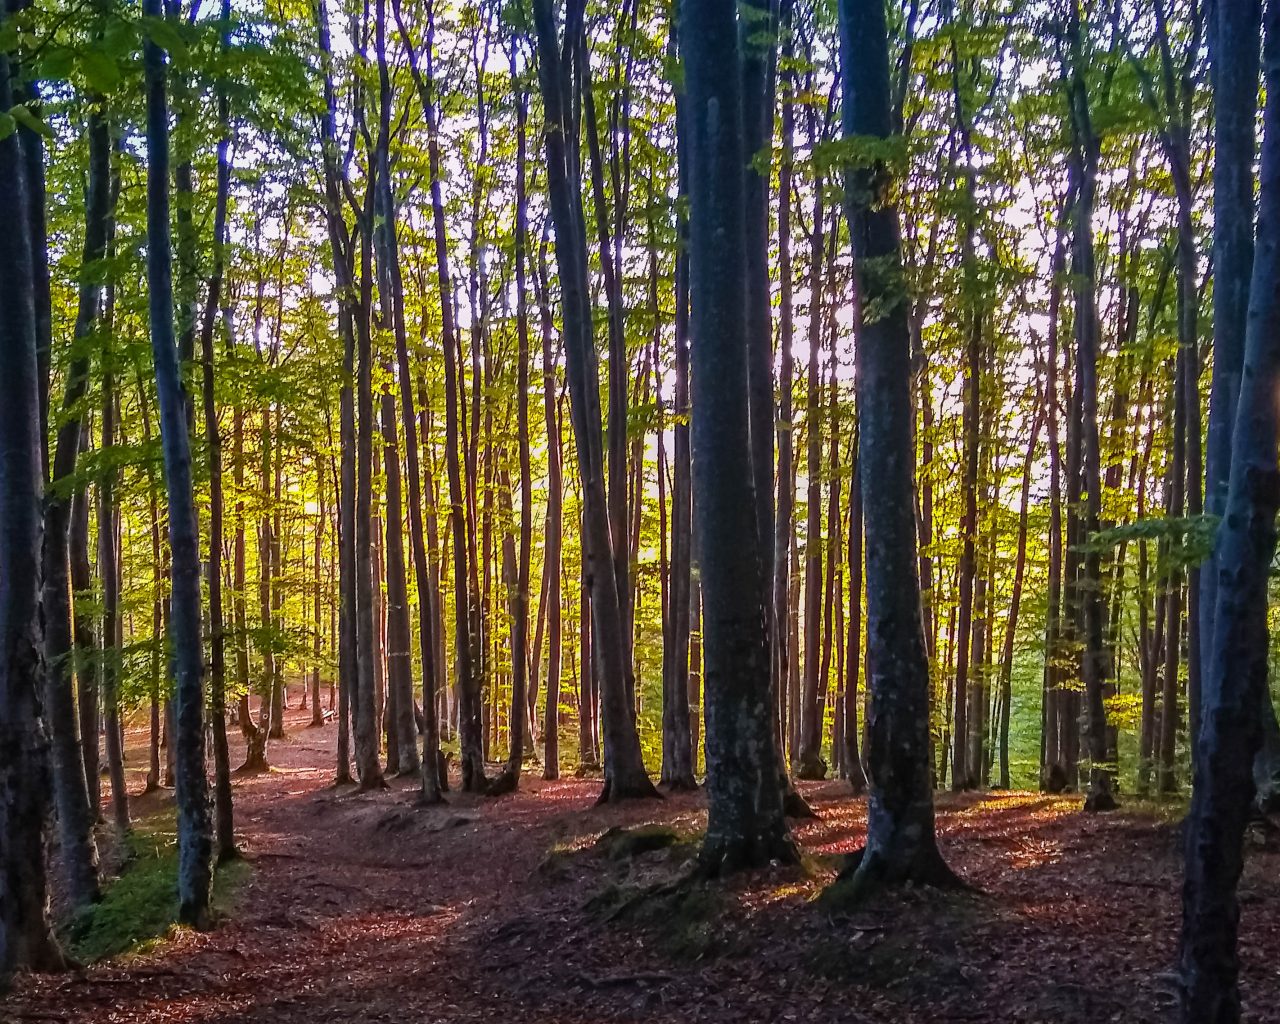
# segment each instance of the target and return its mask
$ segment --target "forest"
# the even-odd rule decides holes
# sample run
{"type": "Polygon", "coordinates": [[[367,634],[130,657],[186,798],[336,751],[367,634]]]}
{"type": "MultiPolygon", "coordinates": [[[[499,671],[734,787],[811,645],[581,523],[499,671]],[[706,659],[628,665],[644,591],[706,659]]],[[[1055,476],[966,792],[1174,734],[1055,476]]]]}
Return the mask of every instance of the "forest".
{"type": "Polygon", "coordinates": [[[1280,466],[1280,0],[139,0],[0,0],[0,702],[0,1019],[102,1021],[522,1020],[1262,1022],[1280,1001],[1280,734],[1274,581],[1280,466]]]}

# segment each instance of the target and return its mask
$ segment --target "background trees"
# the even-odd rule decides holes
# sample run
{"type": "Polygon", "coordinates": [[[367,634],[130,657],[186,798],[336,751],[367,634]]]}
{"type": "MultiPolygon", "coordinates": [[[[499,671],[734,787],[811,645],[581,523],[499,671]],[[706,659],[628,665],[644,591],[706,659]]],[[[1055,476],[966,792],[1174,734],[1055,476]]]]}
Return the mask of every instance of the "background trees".
{"type": "MultiPolygon", "coordinates": [[[[105,0],[85,19],[15,8],[0,43],[17,73],[0,132],[21,140],[28,224],[49,534],[43,552],[49,714],[61,840],[90,901],[100,747],[119,827],[130,821],[119,722],[143,724],[151,735],[152,784],[200,773],[200,661],[207,651],[214,726],[226,701],[248,741],[247,770],[266,767],[289,701],[336,720],[337,779],[377,788],[385,771],[420,771],[425,801],[439,799],[453,758],[469,791],[510,789],[530,755],[547,775],[602,766],[608,799],[651,794],[650,772],[677,788],[716,763],[716,717],[733,699],[767,706],[780,762],[811,778],[836,770],[858,784],[883,751],[886,615],[904,628],[913,795],[922,814],[926,786],[1084,788],[1099,811],[1127,791],[1184,793],[1192,775],[1199,690],[1216,624],[1218,572],[1198,574],[1224,503],[1252,221],[1252,118],[1212,115],[1207,51],[1227,29],[1192,0],[1113,6],[914,0],[884,5],[884,28],[845,44],[878,55],[874,119],[842,133],[835,115],[857,98],[839,78],[836,10],[800,0],[716,10],[716,30],[663,1],[302,3],[148,6],[146,13],[105,0]],[[723,624],[742,618],[759,556],[770,685],[722,685],[723,624]],[[712,216],[707,198],[735,163],[742,164],[742,198],[712,216]],[[172,94],[172,168],[160,156],[161,72],[172,94]],[[714,402],[727,399],[725,434],[689,435],[714,402]],[[165,232],[173,233],[173,302],[163,297],[165,232]]],[[[1258,90],[1244,59],[1212,83],[1249,110],[1258,90]]],[[[226,752],[215,728],[222,851],[231,849],[226,752]]],[[[846,9],[845,27],[872,25],[880,4],[846,9]]],[[[1278,736],[1266,689],[1257,692],[1259,719],[1278,736]]]]}

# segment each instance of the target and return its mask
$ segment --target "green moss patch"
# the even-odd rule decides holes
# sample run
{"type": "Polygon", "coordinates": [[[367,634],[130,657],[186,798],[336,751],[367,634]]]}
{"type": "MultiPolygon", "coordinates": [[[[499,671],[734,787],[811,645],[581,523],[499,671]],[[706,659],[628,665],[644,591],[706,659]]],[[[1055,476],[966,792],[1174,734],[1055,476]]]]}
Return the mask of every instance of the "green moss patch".
{"type": "MultiPolygon", "coordinates": [[[[171,812],[140,822],[123,840],[126,854],[120,875],[106,883],[101,902],[76,914],[64,929],[63,940],[71,954],[81,962],[88,963],[148,949],[171,933],[176,926],[178,907],[177,890],[178,848],[173,816],[171,812]]],[[[215,874],[213,901],[215,913],[225,913],[232,904],[234,895],[249,873],[249,866],[238,859],[221,866],[215,874]]]]}

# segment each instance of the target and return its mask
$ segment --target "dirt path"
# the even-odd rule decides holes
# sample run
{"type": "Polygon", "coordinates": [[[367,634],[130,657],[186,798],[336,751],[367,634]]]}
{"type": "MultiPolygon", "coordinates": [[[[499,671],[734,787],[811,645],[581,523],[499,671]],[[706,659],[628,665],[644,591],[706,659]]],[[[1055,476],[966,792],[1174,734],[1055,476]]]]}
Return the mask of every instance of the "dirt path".
{"type": "MultiPolygon", "coordinates": [[[[1137,815],[1085,817],[1069,802],[1026,793],[944,800],[940,823],[948,856],[986,897],[912,894],[834,919],[812,900],[833,873],[837,855],[860,844],[864,815],[838,782],[806,790],[824,819],[798,828],[809,870],[765,872],[677,903],[640,903],[633,914],[623,904],[648,881],[676,876],[689,845],[618,861],[588,849],[607,828],[660,822],[691,833],[703,818],[700,796],[594,809],[597,782],[528,778],[518,795],[483,801],[452,794],[448,807],[416,810],[409,780],[371,797],[330,787],[333,727],[310,730],[293,714],[289,739],[273,746],[271,774],[236,781],[237,826],[252,871],[228,920],[209,934],[182,932],[156,950],[72,976],[26,980],[0,1011],[0,1021],[153,1022],[571,1022],[850,1022],[889,1021],[1152,1022],[1170,1019],[1179,869],[1174,828],[1137,815]]],[[[1280,1003],[1280,853],[1257,847],[1243,885],[1245,986],[1251,1021],[1265,1021],[1280,1003]]]]}

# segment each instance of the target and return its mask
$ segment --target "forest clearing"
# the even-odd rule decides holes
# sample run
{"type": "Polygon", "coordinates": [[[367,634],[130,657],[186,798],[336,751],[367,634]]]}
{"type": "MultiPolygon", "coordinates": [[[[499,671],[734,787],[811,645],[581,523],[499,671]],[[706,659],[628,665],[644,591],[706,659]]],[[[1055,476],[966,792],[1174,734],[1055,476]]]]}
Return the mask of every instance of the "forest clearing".
{"type": "MultiPolygon", "coordinates": [[[[519,793],[495,801],[455,794],[447,807],[417,808],[411,780],[369,798],[331,784],[331,728],[307,729],[308,714],[292,713],[272,772],[237,780],[235,792],[247,870],[213,932],[179,930],[153,947],[66,977],[28,978],[6,1004],[5,1021],[98,1024],[504,1021],[573,1024],[600,1021],[952,1022],[991,1021],[1048,1024],[1167,1022],[1177,1001],[1172,972],[1180,875],[1175,804],[1104,817],[1081,815],[1079,798],[1025,793],[966,794],[939,798],[939,833],[948,857],[982,893],[941,896],[918,889],[854,911],[829,911],[814,899],[865,833],[865,810],[840,782],[801,784],[821,820],[798,823],[805,866],[756,871],[677,907],[644,907],[615,918],[619,895],[668,882],[684,870],[706,811],[699,795],[595,807],[598,779],[530,780],[519,793]],[[620,858],[596,849],[601,835],[657,825],[673,829],[684,845],[620,858]]],[[[1252,838],[1243,882],[1242,983],[1250,1021],[1267,1021],[1280,996],[1280,841],[1252,838]]]]}

